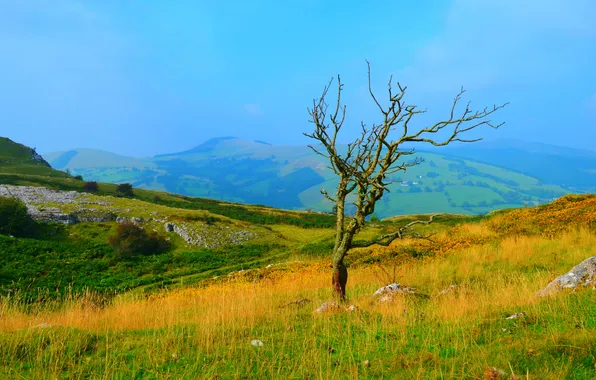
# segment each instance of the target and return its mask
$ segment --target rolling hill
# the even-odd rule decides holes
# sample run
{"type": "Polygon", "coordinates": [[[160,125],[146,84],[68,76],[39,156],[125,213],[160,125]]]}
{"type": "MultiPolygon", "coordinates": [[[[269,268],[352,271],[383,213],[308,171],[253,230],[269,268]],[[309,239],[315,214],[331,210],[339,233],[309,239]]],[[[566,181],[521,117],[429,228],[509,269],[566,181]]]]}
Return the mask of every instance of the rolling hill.
{"type": "MultiPolygon", "coordinates": [[[[118,156],[108,152],[82,149],[45,155],[52,166],[62,170],[67,169],[90,180],[115,183],[129,182],[139,188],[158,190],[196,197],[203,197],[241,203],[258,204],[287,209],[309,209],[328,212],[333,206],[319,193],[322,187],[332,191],[336,183],[335,177],[323,159],[304,146],[277,146],[257,141],[249,141],[231,137],[223,137],[210,140],[190,150],[142,159],[118,156]]],[[[518,171],[509,166],[477,159],[457,156],[451,149],[448,156],[441,151],[419,152],[425,162],[403,173],[396,173],[391,191],[377,207],[377,216],[382,217],[407,214],[437,212],[479,214],[498,209],[544,203],[571,191],[554,180],[547,181],[536,176],[518,171]]]]}
{"type": "Polygon", "coordinates": [[[475,144],[463,144],[442,149],[441,153],[454,157],[473,160],[519,172],[539,179],[542,183],[560,186],[576,192],[588,192],[596,190],[596,152],[592,151],[568,148],[539,143],[529,143],[516,140],[498,140],[493,142],[482,142],[475,144]]]}

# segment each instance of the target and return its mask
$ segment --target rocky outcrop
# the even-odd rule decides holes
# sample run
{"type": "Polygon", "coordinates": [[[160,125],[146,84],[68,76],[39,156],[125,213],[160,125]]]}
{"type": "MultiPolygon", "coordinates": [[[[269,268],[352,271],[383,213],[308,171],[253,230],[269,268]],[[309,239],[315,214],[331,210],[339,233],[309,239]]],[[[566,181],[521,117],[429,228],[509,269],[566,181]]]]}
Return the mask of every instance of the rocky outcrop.
{"type": "Polygon", "coordinates": [[[257,237],[255,233],[250,231],[233,229],[228,226],[219,225],[207,225],[199,227],[195,226],[191,227],[182,223],[165,222],[164,227],[165,231],[169,233],[173,232],[180,236],[189,245],[201,246],[207,248],[215,248],[226,245],[235,245],[243,243],[257,237]]]}
{"type": "MultiPolygon", "coordinates": [[[[253,227],[241,228],[227,223],[207,224],[181,221],[171,222],[164,219],[153,217],[145,219],[135,216],[131,216],[131,209],[124,209],[105,207],[95,207],[91,205],[111,206],[111,203],[100,201],[98,197],[92,197],[87,194],[74,191],[58,191],[40,187],[0,185],[0,196],[15,197],[22,201],[27,206],[29,214],[37,221],[49,223],[74,224],[80,222],[110,222],[125,223],[129,222],[137,225],[153,223],[163,223],[166,232],[177,234],[189,245],[211,248],[215,248],[227,245],[234,245],[241,244],[257,237],[256,233],[249,230],[253,227]]],[[[156,211],[150,215],[160,215],[156,211]]]]}
{"type": "Polygon", "coordinates": [[[31,159],[36,163],[44,166],[51,167],[51,165],[40,155],[33,149],[31,147],[30,151],[31,155],[31,159]]]}
{"type": "Polygon", "coordinates": [[[580,288],[592,287],[594,290],[596,287],[596,255],[585,260],[567,273],[555,279],[544,288],[538,292],[538,296],[544,296],[553,295],[565,289],[570,289],[574,290],[580,288]]]}
{"type": "Polygon", "coordinates": [[[25,204],[31,217],[37,221],[47,223],[73,224],[79,222],[106,222],[116,220],[115,214],[109,212],[105,212],[92,208],[81,207],[74,211],[70,212],[65,212],[58,207],[49,207],[43,206],[48,204],[53,205],[88,205],[95,204],[105,206],[110,204],[103,202],[90,201],[85,195],[75,191],[58,191],[40,187],[24,186],[0,185],[0,196],[11,197],[15,197],[25,204]]]}

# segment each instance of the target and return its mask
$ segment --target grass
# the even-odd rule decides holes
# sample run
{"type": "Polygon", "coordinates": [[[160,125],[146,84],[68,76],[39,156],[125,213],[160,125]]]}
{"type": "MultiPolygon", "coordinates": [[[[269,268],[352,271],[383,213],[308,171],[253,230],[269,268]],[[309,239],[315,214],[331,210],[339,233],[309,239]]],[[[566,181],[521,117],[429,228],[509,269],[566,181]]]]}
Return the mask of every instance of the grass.
{"type": "MultiPolygon", "coordinates": [[[[520,378],[541,379],[590,379],[596,377],[596,293],[590,289],[546,298],[535,297],[537,290],[587,257],[596,256],[596,234],[587,220],[593,198],[563,199],[561,204],[511,211],[520,224],[537,220],[535,228],[523,231],[497,228],[509,218],[506,212],[490,217],[443,217],[444,224],[434,226],[436,243],[402,240],[387,248],[356,249],[350,256],[349,298],[358,311],[316,315],[312,310],[331,298],[328,259],[319,257],[330,240],[324,229],[306,230],[287,225],[272,226],[273,232],[293,239],[295,249],[290,249],[284,264],[246,271],[150,295],[132,292],[112,299],[108,304],[98,306],[92,293],[64,299],[60,304],[40,303],[32,307],[20,301],[18,294],[0,301],[0,376],[7,378],[279,378],[432,378],[477,379],[493,367],[520,378]],[[377,304],[371,295],[379,287],[393,281],[413,286],[426,297],[400,297],[390,304],[377,304]],[[582,218],[561,219],[567,226],[552,233],[552,224],[539,224],[553,214],[564,215],[574,205],[576,212],[585,211],[582,218]],[[303,296],[313,301],[299,306],[281,307],[303,296]],[[513,320],[505,317],[524,311],[525,316],[513,320]],[[255,338],[264,342],[261,348],[250,344],[255,338]],[[375,265],[363,258],[380,257],[375,265]],[[45,323],[52,327],[31,328],[45,323]],[[440,294],[454,284],[451,292],[440,294]],[[411,252],[429,252],[421,256],[411,252]]],[[[258,256],[258,251],[239,251],[231,255],[247,254],[246,260],[258,256]]],[[[380,228],[391,228],[390,223],[401,223],[408,219],[383,223],[380,228]]],[[[379,230],[364,231],[365,239],[379,230]]]]}

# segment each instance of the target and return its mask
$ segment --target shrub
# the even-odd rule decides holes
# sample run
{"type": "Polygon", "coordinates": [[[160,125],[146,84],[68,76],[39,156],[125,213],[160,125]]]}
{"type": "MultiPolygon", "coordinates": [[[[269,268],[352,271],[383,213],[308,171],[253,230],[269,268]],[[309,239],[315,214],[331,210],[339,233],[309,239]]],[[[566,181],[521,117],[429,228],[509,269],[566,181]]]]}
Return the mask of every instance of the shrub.
{"type": "Polygon", "coordinates": [[[170,248],[170,244],[166,241],[164,237],[155,232],[147,233],[144,229],[137,225],[132,223],[123,223],[118,225],[115,232],[108,239],[108,243],[114,250],[117,258],[129,258],[139,254],[144,255],[157,254],[165,252],[170,248]]]}
{"type": "Polygon", "coordinates": [[[94,182],[85,182],[83,185],[83,190],[87,192],[97,192],[99,188],[97,182],[93,181],[94,182]]]}
{"type": "Polygon", "coordinates": [[[380,222],[380,218],[377,215],[373,214],[372,216],[371,214],[370,221],[371,222],[380,222]]]}
{"type": "Polygon", "coordinates": [[[74,179],[76,179],[82,181],[83,179],[82,175],[76,175],[75,177],[74,175],[74,179]]]}
{"type": "Polygon", "coordinates": [[[0,234],[19,236],[26,236],[30,234],[34,226],[33,221],[28,213],[26,205],[16,198],[0,197],[0,234]]]}
{"type": "Polygon", "coordinates": [[[116,195],[119,197],[132,197],[134,196],[132,184],[128,183],[125,183],[117,185],[116,191],[116,195]]]}

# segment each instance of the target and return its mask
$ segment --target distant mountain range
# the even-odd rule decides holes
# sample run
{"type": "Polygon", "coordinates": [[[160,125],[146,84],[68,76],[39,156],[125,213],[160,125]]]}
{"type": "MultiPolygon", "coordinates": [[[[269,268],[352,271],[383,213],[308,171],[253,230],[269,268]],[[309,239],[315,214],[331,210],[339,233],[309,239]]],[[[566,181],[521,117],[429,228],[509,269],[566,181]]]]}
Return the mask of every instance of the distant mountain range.
{"type": "MultiPolygon", "coordinates": [[[[242,203],[259,204],[288,209],[306,209],[329,211],[333,206],[319,193],[322,187],[332,192],[336,182],[335,176],[323,158],[315,154],[306,146],[278,146],[259,141],[251,141],[230,137],[214,138],[187,151],[144,158],[126,157],[98,150],[82,149],[47,154],[43,156],[55,169],[68,170],[89,180],[117,183],[130,182],[136,187],[242,203]]],[[[494,142],[467,144],[419,152],[426,162],[394,176],[391,191],[378,205],[376,214],[381,217],[403,214],[442,212],[476,214],[502,208],[545,203],[568,192],[590,192],[596,190],[596,153],[553,146],[515,141],[494,142]]]]}

